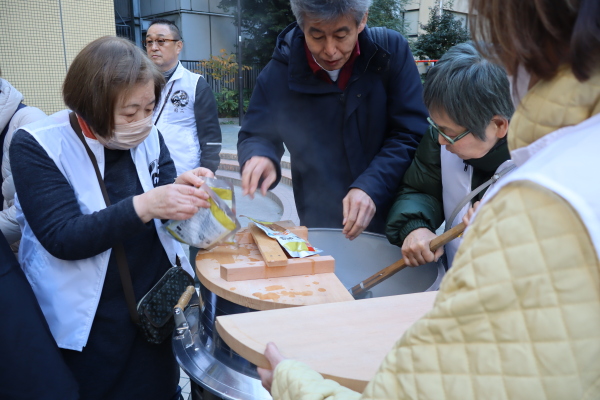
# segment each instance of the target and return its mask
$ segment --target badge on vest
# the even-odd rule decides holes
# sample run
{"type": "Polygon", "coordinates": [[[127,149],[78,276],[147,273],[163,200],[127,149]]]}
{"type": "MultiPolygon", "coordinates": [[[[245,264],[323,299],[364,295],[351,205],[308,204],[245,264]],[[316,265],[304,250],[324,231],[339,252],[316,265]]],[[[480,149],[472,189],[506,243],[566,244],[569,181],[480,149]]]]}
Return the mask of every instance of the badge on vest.
{"type": "Polygon", "coordinates": [[[183,108],[189,103],[189,97],[188,95],[185,91],[181,90],[177,90],[173,95],[170,100],[175,107],[174,112],[184,112],[183,108]]]}
{"type": "Polygon", "coordinates": [[[153,185],[155,187],[158,185],[159,181],[159,175],[158,160],[155,160],[150,163],[149,168],[149,173],[150,173],[153,185]]]}

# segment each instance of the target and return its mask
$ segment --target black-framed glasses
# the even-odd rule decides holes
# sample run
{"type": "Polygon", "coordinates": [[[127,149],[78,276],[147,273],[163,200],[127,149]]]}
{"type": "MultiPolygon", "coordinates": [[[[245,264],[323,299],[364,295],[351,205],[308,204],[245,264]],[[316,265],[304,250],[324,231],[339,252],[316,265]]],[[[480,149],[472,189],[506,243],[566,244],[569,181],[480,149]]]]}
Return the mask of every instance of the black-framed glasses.
{"type": "Polygon", "coordinates": [[[155,43],[160,47],[164,46],[164,44],[168,41],[177,42],[181,40],[171,39],[165,39],[149,40],[151,39],[144,41],[144,47],[148,48],[152,47],[155,43]]]}
{"type": "Polygon", "coordinates": [[[443,133],[441,129],[439,128],[435,122],[428,117],[427,120],[429,123],[437,132],[440,135],[448,142],[452,145],[470,133],[472,132],[469,130],[466,131],[453,138],[450,137],[443,133]]]}

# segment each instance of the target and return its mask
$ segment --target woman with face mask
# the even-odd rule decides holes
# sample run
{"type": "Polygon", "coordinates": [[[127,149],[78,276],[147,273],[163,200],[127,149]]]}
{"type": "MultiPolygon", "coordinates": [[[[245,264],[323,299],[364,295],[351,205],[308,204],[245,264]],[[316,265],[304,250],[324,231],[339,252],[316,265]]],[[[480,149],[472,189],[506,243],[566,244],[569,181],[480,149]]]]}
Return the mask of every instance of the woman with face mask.
{"type": "Polygon", "coordinates": [[[135,297],[137,301],[152,288],[178,257],[184,269],[194,274],[178,242],[158,228],[163,219],[186,219],[194,215],[200,207],[208,207],[207,193],[199,188],[204,177],[213,175],[208,169],[200,168],[178,176],[162,137],[150,119],[164,84],[162,75],[145,55],[129,41],[113,37],[103,37],[92,42],[77,55],[70,67],[63,86],[63,99],[69,108],[17,131],[13,138],[10,153],[17,196],[17,218],[23,230],[19,261],[35,293],[52,333],[79,385],[81,399],[173,399],[178,397],[179,370],[168,339],[159,345],[148,343],[130,317],[113,247],[123,243],[135,297]],[[91,160],[83,140],[95,157],[111,204],[107,207],[91,160]]]}
{"type": "Polygon", "coordinates": [[[444,278],[432,310],[408,329],[391,350],[362,394],[354,393],[328,380],[298,361],[284,360],[274,345],[268,345],[265,354],[275,371],[259,370],[265,386],[271,388],[275,399],[511,399],[599,399],[600,394],[600,186],[598,182],[600,135],[600,4],[597,0],[471,0],[472,11],[480,25],[471,27],[476,39],[485,40],[488,56],[502,64],[522,89],[513,91],[520,102],[512,118],[508,134],[508,145],[517,168],[486,195],[465,235],[452,266],[444,278]],[[525,71],[529,77],[524,79],[519,70],[525,71]]]}

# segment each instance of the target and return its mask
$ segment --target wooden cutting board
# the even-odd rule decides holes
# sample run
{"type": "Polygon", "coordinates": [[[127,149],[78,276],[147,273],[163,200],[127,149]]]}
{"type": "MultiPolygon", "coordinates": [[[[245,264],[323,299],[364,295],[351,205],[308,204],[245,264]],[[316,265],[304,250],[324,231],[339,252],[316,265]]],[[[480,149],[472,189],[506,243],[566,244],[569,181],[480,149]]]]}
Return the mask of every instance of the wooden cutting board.
{"type": "Polygon", "coordinates": [[[210,250],[200,250],[196,258],[196,270],[199,280],[208,290],[225,299],[240,305],[259,310],[268,310],[298,306],[311,305],[355,300],[334,273],[330,273],[230,282],[221,277],[220,265],[241,262],[250,262],[263,261],[257,246],[252,243],[245,243],[238,246],[232,245],[217,246],[210,250]]]}
{"type": "Polygon", "coordinates": [[[222,339],[236,352],[249,361],[261,367],[271,368],[263,354],[267,343],[272,341],[277,345],[284,357],[298,360],[307,364],[324,376],[360,393],[374,376],[384,358],[396,342],[410,326],[432,308],[437,291],[411,294],[287,309],[261,312],[230,315],[217,317],[217,329],[222,339]]]}

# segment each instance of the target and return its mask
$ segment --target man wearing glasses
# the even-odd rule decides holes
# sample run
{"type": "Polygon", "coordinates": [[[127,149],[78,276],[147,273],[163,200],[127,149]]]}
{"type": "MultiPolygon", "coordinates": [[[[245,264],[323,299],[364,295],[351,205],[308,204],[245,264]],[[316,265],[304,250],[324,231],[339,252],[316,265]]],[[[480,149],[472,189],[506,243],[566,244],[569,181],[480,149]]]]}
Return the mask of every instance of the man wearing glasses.
{"type": "Polygon", "coordinates": [[[217,105],[211,89],[203,77],[184,68],[177,58],[183,47],[183,41],[178,27],[171,21],[164,19],[155,19],[150,25],[144,43],[148,56],[163,73],[167,83],[163,89],[160,101],[154,112],[154,123],[162,134],[176,167],[178,175],[184,172],[201,166],[215,172],[219,165],[222,136],[218,120],[217,105]]]}
{"type": "Polygon", "coordinates": [[[461,221],[465,215],[468,219],[470,207],[482,198],[491,184],[514,168],[509,154],[506,138],[510,119],[514,110],[506,74],[502,68],[484,59],[470,43],[463,43],[449,50],[428,74],[424,87],[424,101],[430,113],[429,128],[418,148],[414,159],[406,173],[394,204],[388,216],[386,234],[390,242],[402,248],[403,257],[408,265],[413,267],[437,260],[445,251],[447,258],[447,266],[451,265],[461,239],[456,239],[434,253],[428,248],[437,228],[445,221],[447,230],[461,221]]]}

